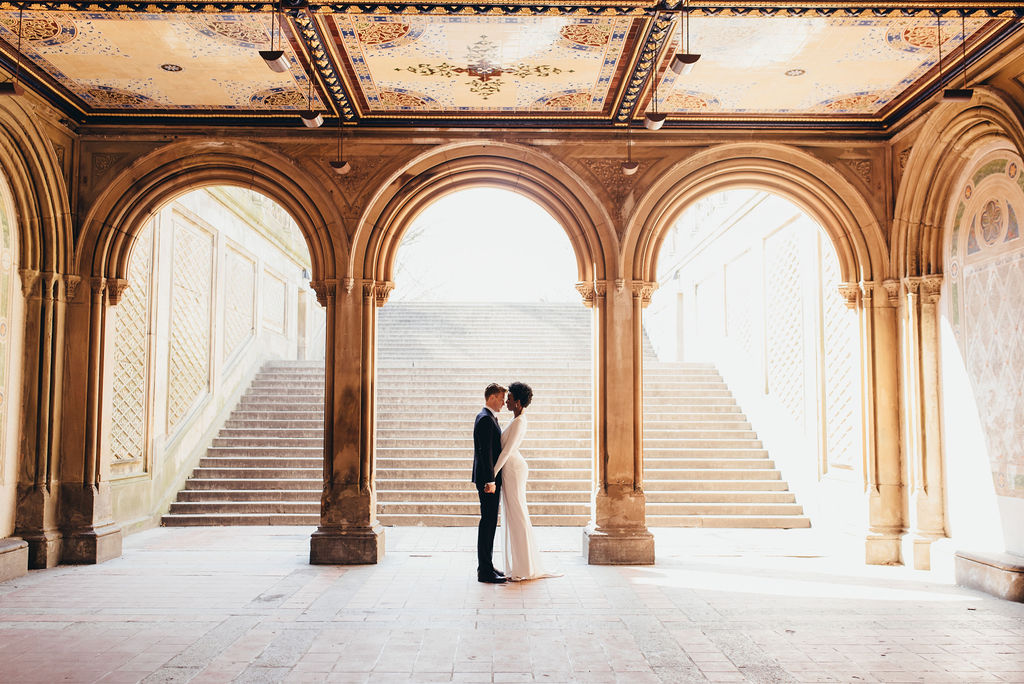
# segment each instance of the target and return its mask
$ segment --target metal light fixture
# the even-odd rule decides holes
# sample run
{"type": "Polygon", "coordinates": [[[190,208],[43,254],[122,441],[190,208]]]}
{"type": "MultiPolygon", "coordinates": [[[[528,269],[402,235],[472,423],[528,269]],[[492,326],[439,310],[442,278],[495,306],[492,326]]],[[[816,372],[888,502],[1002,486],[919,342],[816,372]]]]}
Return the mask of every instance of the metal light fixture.
{"type": "Polygon", "coordinates": [[[334,172],[339,175],[343,175],[348,174],[351,170],[351,164],[343,159],[343,149],[342,134],[343,118],[339,114],[338,127],[337,159],[329,161],[329,165],[334,172]]]}
{"type": "Polygon", "coordinates": [[[23,6],[19,6],[18,25],[18,38],[16,56],[16,63],[12,81],[0,83],[0,96],[16,96],[24,94],[24,90],[19,81],[20,73],[21,42],[22,36],[23,6]]]}
{"type": "Polygon", "coordinates": [[[627,176],[635,175],[639,167],[639,163],[632,160],[631,153],[631,145],[632,147],[631,134],[632,126],[630,121],[627,118],[627,161],[621,162],[621,169],[623,174],[627,176]]]}
{"type": "Polygon", "coordinates": [[[300,114],[303,124],[309,128],[319,128],[323,123],[323,118],[321,114],[312,110],[312,92],[313,66],[310,62],[310,72],[307,76],[308,82],[307,101],[308,109],[300,114]]]}
{"type": "Polygon", "coordinates": [[[271,70],[278,73],[282,73],[288,70],[289,66],[283,51],[280,47],[282,36],[282,32],[279,6],[274,9],[272,14],[271,31],[271,49],[267,50],[260,50],[259,53],[271,70]],[[275,19],[278,27],[278,50],[274,46],[274,27],[275,19]]]}
{"type": "Polygon", "coordinates": [[[652,110],[646,113],[644,119],[644,125],[648,130],[655,131],[660,129],[663,125],[666,119],[666,114],[658,112],[657,78],[658,80],[657,67],[657,59],[655,58],[652,67],[653,92],[652,103],[652,110]]]}
{"type": "Polygon", "coordinates": [[[684,0],[680,9],[680,45],[685,52],[676,53],[671,60],[670,67],[675,74],[680,75],[687,74],[692,71],[694,64],[700,59],[700,54],[696,54],[690,53],[689,46],[689,0],[684,0]],[[685,35],[684,32],[684,22],[685,24],[685,35]]]}
{"type": "MultiPolygon", "coordinates": [[[[943,91],[942,99],[945,101],[957,101],[962,102],[969,101],[973,98],[974,90],[967,87],[967,73],[966,44],[967,38],[965,28],[965,11],[961,9],[961,26],[962,56],[963,88],[948,88],[943,91]]],[[[941,43],[939,47],[940,53],[940,78],[941,76],[941,43]]]]}

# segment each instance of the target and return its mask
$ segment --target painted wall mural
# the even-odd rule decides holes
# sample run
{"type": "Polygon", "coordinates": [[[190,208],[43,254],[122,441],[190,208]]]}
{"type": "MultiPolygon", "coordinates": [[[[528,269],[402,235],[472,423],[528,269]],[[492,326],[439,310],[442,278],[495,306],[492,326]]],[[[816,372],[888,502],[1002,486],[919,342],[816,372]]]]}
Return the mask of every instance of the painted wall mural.
{"type": "Polygon", "coordinates": [[[1024,214],[1024,166],[1020,157],[1000,151],[982,159],[965,179],[955,200],[954,223],[947,239],[947,279],[944,306],[967,370],[983,430],[996,493],[1003,496],[1024,498],[1024,249],[1020,221],[1024,214]]]}

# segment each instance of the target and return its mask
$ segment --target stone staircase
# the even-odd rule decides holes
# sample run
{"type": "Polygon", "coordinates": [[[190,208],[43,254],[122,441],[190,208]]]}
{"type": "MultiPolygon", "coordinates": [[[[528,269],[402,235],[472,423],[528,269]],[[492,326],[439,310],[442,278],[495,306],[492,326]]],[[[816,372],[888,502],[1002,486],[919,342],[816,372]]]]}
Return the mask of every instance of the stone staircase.
{"type": "MultiPolygon", "coordinates": [[[[379,311],[378,341],[376,482],[379,520],[386,525],[474,526],[478,521],[478,498],[469,478],[472,458],[472,421],[482,405],[486,383],[522,380],[535,388],[534,404],[528,409],[529,431],[523,452],[531,468],[528,494],[534,525],[582,526],[588,522],[592,484],[591,312],[578,305],[528,304],[389,304],[379,311]]],[[[808,527],[810,523],[716,370],[709,364],[660,364],[649,348],[645,352],[645,482],[649,526],[749,527],[808,527]]],[[[163,525],[318,524],[322,472],[323,362],[273,362],[261,370],[163,520],[163,525]]],[[[503,411],[500,420],[506,426],[513,416],[503,411]]]]}

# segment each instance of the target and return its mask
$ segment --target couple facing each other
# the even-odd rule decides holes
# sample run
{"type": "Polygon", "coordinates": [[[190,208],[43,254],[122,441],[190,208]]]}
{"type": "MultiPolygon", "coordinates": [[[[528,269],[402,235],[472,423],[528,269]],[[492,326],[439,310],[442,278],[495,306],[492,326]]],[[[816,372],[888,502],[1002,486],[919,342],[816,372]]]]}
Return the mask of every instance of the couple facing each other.
{"type": "Polygon", "coordinates": [[[519,449],[526,432],[525,410],[532,401],[533,391],[527,384],[513,381],[507,389],[493,382],[485,388],[485,406],[476,417],[474,427],[474,457],[472,479],[478,490],[481,509],[481,517],[478,530],[478,581],[488,583],[501,584],[509,580],[516,581],[556,576],[546,572],[542,566],[527,507],[526,488],[529,468],[519,449]],[[495,569],[492,560],[493,545],[500,503],[504,504],[503,536],[504,540],[504,573],[495,569]],[[514,418],[503,432],[496,417],[503,405],[514,414],[514,418]]]}

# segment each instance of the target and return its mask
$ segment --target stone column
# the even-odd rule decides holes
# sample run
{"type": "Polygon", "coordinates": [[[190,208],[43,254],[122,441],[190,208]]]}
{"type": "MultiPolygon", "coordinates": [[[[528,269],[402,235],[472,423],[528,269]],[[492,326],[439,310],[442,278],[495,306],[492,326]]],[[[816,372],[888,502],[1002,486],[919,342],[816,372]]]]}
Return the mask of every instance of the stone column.
{"type": "Polygon", "coordinates": [[[939,385],[940,361],[937,311],[942,281],[942,275],[905,278],[907,312],[904,321],[906,326],[905,395],[908,460],[908,480],[913,533],[913,562],[915,569],[930,570],[930,545],[937,539],[947,537],[945,503],[944,456],[942,447],[939,385]]]}
{"type": "Polygon", "coordinates": [[[58,518],[59,476],[56,454],[52,451],[50,414],[52,410],[54,381],[52,374],[55,355],[53,321],[54,305],[53,291],[58,275],[51,273],[42,274],[32,269],[22,269],[20,273],[25,304],[25,325],[21,431],[16,508],[15,535],[29,543],[29,568],[44,568],[56,566],[60,561],[62,541],[58,518]]]}
{"type": "Polygon", "coordinates": [[[627,288],[624,281],[619,280],[610,286],[608,281],[581,283],[577,287],[594,313],[594,405],[595,487],[591,522],[584,531],[583,552],[590,564],[654,564],[654,536],[646,528],[644,491],[642,486],[643,466],[642,308],[648,303],[655,284],[635,281],[627,288]]]}
{"type": "Polygon", "coordinates": [[[856,307],[859,297],[861,362],[864,418],[863,424],[864,469],[868,514],[868,530],[865,546],[866,564],[902,564],[901,539],[905,532],[906,506],[902,476],[899,388],[899,341],[897,323],[897,310],[886,295],[886,288],[875,281],[860,282],[859,292],[848,287],[841,288],[849,303],[856,307]]]}
{"type": "MultiPolygon", "coordinates": [[[[62,459],[63,484],[61,493],[64,540],[62,563],[99,563],[121,555],[122,533],[113,516],[112,495],[109,473],[108,416],[111,399],[109,377],[112,373],[113,339],[108,333],[113,317],[107,315],[111,307],[117,304],[127,285],[126,280],[97,277],[91,280],[89,302],[72,304],[68,318],[69,339],[87,340],[87,344],[71,344],[68,348],[68,371],[65,386],[65,400],[68,421],[62,459]]],[[[75,292],[70,292],[67,301],[73,301],[75,292]]]]}
{"type": "Polygon", "coordinates": [[[324,478],[320,525],[311,537],[310,560],[311,564],[376,564],[384,556],[384,533],[376,518],[376,500],[373,476],[375,443],[373,424],[375,389],[376,307],[386,300],[392,284],[369,281],[358,282],[346,277],[340,290],[335,280],[312,282],[320,303],[327,311],[324,460],[324,478]]]}

